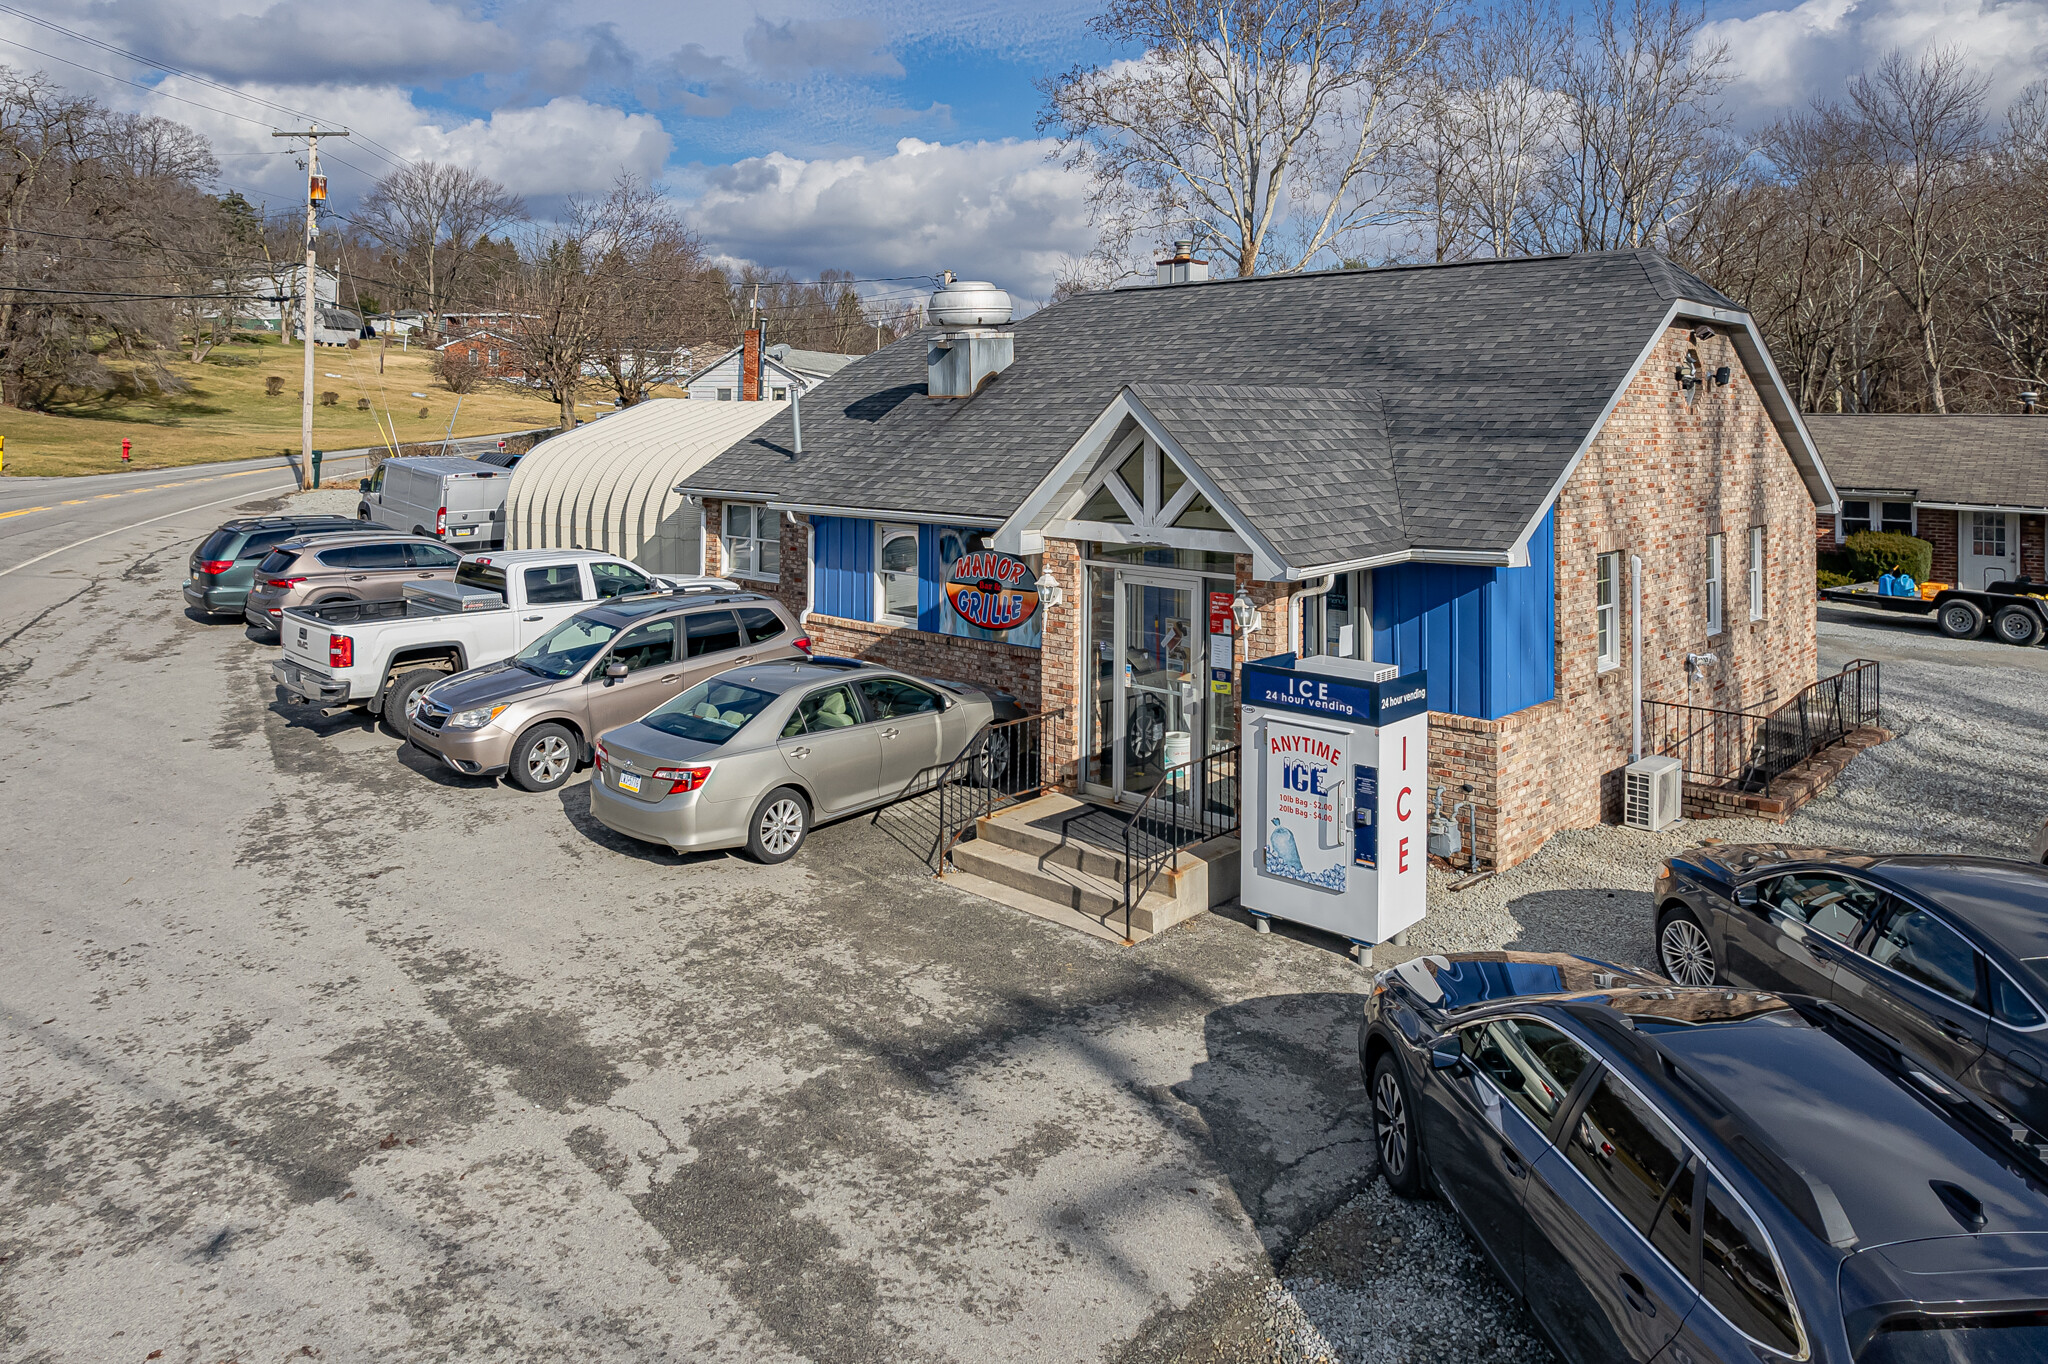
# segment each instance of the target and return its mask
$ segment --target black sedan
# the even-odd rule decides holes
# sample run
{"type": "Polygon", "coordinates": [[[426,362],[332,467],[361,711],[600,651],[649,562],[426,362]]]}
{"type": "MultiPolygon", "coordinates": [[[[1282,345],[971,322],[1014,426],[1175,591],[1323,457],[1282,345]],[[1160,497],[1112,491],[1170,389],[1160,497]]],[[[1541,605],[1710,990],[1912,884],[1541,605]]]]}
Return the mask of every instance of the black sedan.
{"type": "Polygon", "coordinates": [[[1829,1364],[2011,1364],[2048,1358],[2048,1169],[2013,1143],[1981,1103],[1899,1060],[1878,1035],[1828,1002],[1719,988],[1684,988],[1582,958],[1495,953],[1415,960],[1375,977],[1359,1040],[1383,1171],[1397,1194],[1440,1191],[1562,1356],[1575,1364],[1716,1364],[1790,1359],[1829,1364]]]}
{"type": "Polygon", "coordinates": [[[1656,884],[1658,962],[1679,984],[1726,984],[1829,998],[2032,1131],[2032,1140],[2048,1136],[2048,868],[2015,861],[1944,855],[1879,856],[1776,845],[1728,845],[1694,850],[1665,864],[1656,884]]]}

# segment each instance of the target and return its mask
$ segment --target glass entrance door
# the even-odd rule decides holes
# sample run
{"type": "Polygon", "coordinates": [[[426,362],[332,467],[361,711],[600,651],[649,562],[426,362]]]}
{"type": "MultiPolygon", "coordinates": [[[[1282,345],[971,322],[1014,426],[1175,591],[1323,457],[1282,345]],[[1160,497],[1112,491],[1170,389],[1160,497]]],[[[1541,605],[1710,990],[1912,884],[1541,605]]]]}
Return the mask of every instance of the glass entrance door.
{"type": "Polygon", "coordinates": [[[1119,799],[1140,796],[1156,785],[1165,770],[1195,758],[1191,741],[1200,728],[1203,687],[1200,672],[1201,624],[1194,613],[1200,580],[1119,572],[1115,638],[1118,649],[1113,672],[1115,691],[1114,795],[1119,799]]]}

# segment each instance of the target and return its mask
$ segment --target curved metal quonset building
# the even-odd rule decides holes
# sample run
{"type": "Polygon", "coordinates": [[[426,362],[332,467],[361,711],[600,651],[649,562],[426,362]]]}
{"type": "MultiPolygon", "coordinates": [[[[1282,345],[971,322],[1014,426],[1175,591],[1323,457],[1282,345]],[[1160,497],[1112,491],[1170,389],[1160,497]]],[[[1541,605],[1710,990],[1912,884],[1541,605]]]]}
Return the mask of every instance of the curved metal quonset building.
{"type": "Polygon", "coordinates": [[[507,548],[587,548],[616,554],[656,573],[695,574],[701,570],[700,508],[675,491],[676,484],[790,404],[783,402],[720,403],[656,398],[603,417],[540,444],[516,466],[507,498],[507,548]]]}

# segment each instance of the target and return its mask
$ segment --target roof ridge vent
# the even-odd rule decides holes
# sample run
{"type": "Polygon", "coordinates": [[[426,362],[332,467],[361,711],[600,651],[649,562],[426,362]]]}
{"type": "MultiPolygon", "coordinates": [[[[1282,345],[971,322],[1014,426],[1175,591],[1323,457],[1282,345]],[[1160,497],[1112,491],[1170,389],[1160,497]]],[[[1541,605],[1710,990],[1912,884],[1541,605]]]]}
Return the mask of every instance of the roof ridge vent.
{"type": "Polygon", "coordinates": [[[1006,328],[1013,314],[1009,294],[984,281],[957,281],[946,271],[941,288],[932,295],[928,309],[929,318],[944,329],[931,337],[928,346],[928,397],[936,399],[963,399],[971,397],[986,383],[1011,364],[1014,357],[1014,337],[1006,328]]]}

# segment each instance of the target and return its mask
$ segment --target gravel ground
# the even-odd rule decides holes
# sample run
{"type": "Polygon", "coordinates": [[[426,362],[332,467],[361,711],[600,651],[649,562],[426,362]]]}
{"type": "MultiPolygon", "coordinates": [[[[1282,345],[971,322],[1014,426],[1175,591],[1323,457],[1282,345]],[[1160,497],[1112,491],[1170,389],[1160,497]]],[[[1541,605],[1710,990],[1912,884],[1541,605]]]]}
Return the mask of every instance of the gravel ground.
{"type": "Polygon", "coordinates": [[[352,487],[344,489],[323,488],[295,493],[286,498],[286,510],[288,514],[303,515],[331,515],[354,516],[362,499],[359,491],[352,487]]]}
{"type": "MultiPolygon", "coordinates": [[[[1834,785],[1782,825],[1739,819],[1688,821],[1657,835],[1610,825],[1558,835],[1528,862],[1462,893],[1449,892],[1457,877],[1430,871],[1430,913],[1401,955],[1501,948],[1575,951],[1637,966],[1653,962],[1649,885],[1661,859],[1708,839],[2022,856],[2048,807],[2039,783],[2048,753],[2048,651],[1945,639],[1926,625],[1865,621],[1852,612],[1824,611],[1818,628],[1823,672],[1860,657],[1881,662],[1885,723],[1898,737],[1855,758],[1834,785]]],[[[1452,1359],[1479,1364],[1552,1361],[1521,1306],[1502,1289],[1444,1204],[1396,1200],[1379,1179],[1278,1257],[1279,1273],[1192,1308],[1178,1341],[1142,1342],[1125,1357],[1205,1364],[1403,1364],[1452,1359]]]]}

